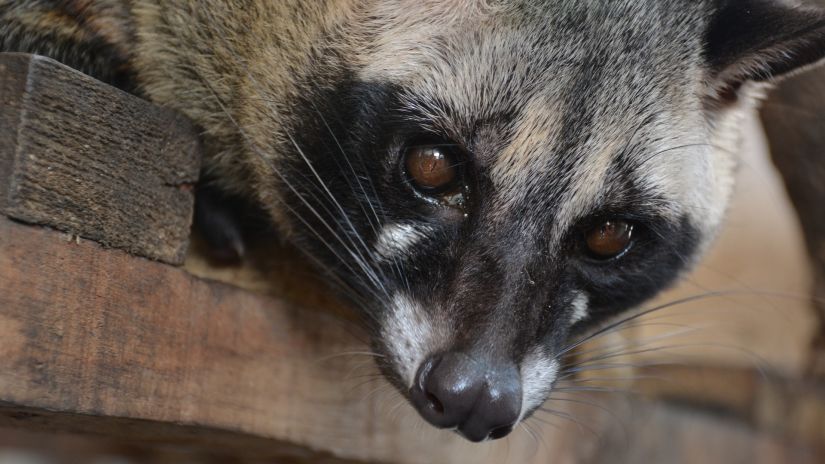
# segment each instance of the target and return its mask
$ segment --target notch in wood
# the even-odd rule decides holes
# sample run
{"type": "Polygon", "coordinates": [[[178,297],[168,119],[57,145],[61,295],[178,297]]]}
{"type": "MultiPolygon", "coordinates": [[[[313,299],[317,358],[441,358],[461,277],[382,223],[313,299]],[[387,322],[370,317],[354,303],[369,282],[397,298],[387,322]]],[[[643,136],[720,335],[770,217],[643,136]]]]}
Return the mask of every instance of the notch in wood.
{"type": "Polygon", "coordinates": [[[92,78],[48,58],[18,53],[0,53],[0,212],[16,220],[48,226],[141,256],[173,264],[182,264],[187,249],[194,204],[193,184],[197,179],[200,166],[200,154],[197,131],[193,124],[180,114],[157,106],[92,78]]]}

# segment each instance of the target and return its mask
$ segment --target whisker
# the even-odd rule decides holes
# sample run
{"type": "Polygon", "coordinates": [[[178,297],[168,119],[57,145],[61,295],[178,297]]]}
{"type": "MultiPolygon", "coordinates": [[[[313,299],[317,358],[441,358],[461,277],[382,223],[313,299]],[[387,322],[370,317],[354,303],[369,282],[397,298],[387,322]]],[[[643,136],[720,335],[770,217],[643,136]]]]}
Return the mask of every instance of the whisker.
{"type": "Polygon", "coordinates": [[[611,358],[615,354],[631,349],[641,348],[645,345],[650,345],[654,343],[677,338],[686,335],[693,335],[702,329],[698,327],[685,326],[677,330],[658,335],[644,338],[635,338],[624,343],[617,343],[610,345],[598,347],[580,352],[574,352],[566,356],[572,357],[577,363],[581,363],[584,355],[590,355],[586,360],[598,360],[611,358]]]}
{"type": "Polygon", "coordinates": [[[707,292],[681,298],[646,309],[642,310],[621,318],[566,346],[555,355],[557,360],[581,345],[613,331],[625,324],[639,319],[648,315],[663,311],[677,306],[692,302],[737,295],[756,295],[768,297],[793,299],[803,301],[819,301],[819,298],[805,297],[781,292],[744,290],[721,290],[717,291],[707,292]]]}
{"type": "Polygon", "coordinates": [[[641,375],[628,376],[624,377],[592,378],[593,377],[579,379],[573,378],[577,374],[588,372],[608,371],[618,369],[633,369],[665,366],[684,365],[679,363],[667,361],[659,362],[629,363],[614,363],[588,366],[584,366],[580,368],[569,369],[564,371],[564,375],[559,376],[557,380],[565,382],[591,382],[605,380],[633,380],[650,378],[654,378],[653,376],[641,375]]]}
{"type": "MultiPolygon", "coordinates": [[[[304,204],[318,219],[338,240],[344,248],[352,253],[349,248],[335,231],[310,203],[306,201],[303,197],[297,190],[274,166],[269,166],[280,179],[304,204]]],[[[335,256],[354,274],[356,274],[355,270],[351,268],[348,261],[343,259],[331,244],[324,240],[322,236],[292,208],[289,204],[283,202],[281,203],[299,219],[330,251],[335,256]]],[[[223,110],[250,146],[263,160],[267,159],[259,152],[257,148],[251,141],[244,130],[240,127],[216,93],[208,83],[204,81],[204,85],[211,91],[218,104],[223,110]]],[[[360,260],[356,259],[356,263],[361,264],[360,260]]]]}
{"type": "Polygon", "coordinates": [[[529,427],[528,421],[523,421],[518,425],[522,426],[520,428],[526,432],[533,442],[534,446],[533,452],[531,453],[533,457],[538,454],[540,446],[538,434],[529,427]]]}
{"type": "Polygon", "coordinates": [[[601,383],[612,382],[618,382],[622,383],[629,382],[635,382],[641,380],[655,380],[664,382],[668,380],[661,376],[651,375],[628,375],[630,376],[614,377],[595,377],[573,378],[559,380],[566,385],[574,386],[583,385],[588,386],[592,384],[600,385],[601,383]]]}
{"type": "Polygon", "coordinates": [[[560,398],[552,396],[548,398],[548,402],[559,401],[567,403],[577,404],[591,407],[606,413],[614,420],[622,426],[622,430],[627,434],[627,424],[612,410],[602,405],[589,401],[579,399],[565,398],[560,398]]]}
{"type": "MultiPolygon", "coordinates": [[[[225,115],[236,128],[249,147],[264,161],[287,188],[300,199],[305,206],[330,232],[333,236],[348,252],[355,262],[376,287],[384,292],[385,296],[389,296],[383,283],[377,277],[374,270],[365,263],[363,256],[349,247],[316,209],[307,201],[303,197],[281,172],[260,153],[256,145],[237,122],[208,81],[196,71],[196,67],[192,66],[193,71],[211,93],[213,97],[225,115]]],[[[348,260],[344,260],[332,246],[308,223],[290,205],[281,203],[314,234],[344,266],[351,270],[352,275],[359,275],[351,267],[348,260]]],[[[333,198],[332,199],[340,208],[340,203],[333,198]]],[[[287,134],[292,142],[295,142],[291,135],[287,134]]],[[[316,173],[310,163],[310,168],[316,173]]],[[[306,158],[301,151],[302,158],[306,158]]],[[[300,152],[300,147],[296,147],[300,152]]]]}
{"type": "MultiPolygon", "coordinates": [[[[626,330],[642,328],[657,327],[672,327],[682,329],[686,333],[690,333],[698,331],[704,327],[687,326],[683,324],[652,322],[653,318],[645,318],[644,321],[637,321],[622,325],[614,331],[606,333],[620,333],[626,330]]],[[[564,355],[563,359],[571,357],[577,360],[586,355],[595,355],[610,354],[610,350],[614,349],[615,344],[607,346],[598,346],[587,350],[579,351],[572,351],[564,355]]],[[[640,339],[628,340],[628,342],[620,346],[627,349],[628,344],[635,347],[675,337],[683,334],[682,331],[674,331],[662,335],[640,339]]]]}
{"type": "MultiPolygon", "coordinates": [[[[285,131],[285,134],[315,178],[334,206],[339,212],[341,217],[349,228],[354,234],[366,253],[372,258],[370,250],[357,230],[342,206],[323,179],[312,164],[298,143],[289,131],[285,131]]],[[[353,247],[349,253],[353,255],[357,254],[363,271],[373,282],[375,286],[384,292],[388,299],[390,296],[383,282],[376,273],[376,269],[368,264],[368,260],[362,254],[357,244],[347,235],[350,243],[353,247]]],[[[256,86],[260,94],[261,88],[254,76],[247,70],[247,76],[256,86]]],[[[346,156],[342,148],[342,153],[346,156]]]]}
{"type": "MultiPolygon", "coordinates": [[[[350,172],[355,180],[364,199],[365,199],[372,213],[372,216],[369,215],[361,202],[358,203],[368,221],[374,234],[378,235],[377,227],[380,223],[380,220],[372,202],[361,182],[360,177],[355,170],[345,150],[314,101],[310,101],[311,105],[335,143],[345,161],[350,172]],[[372,221],[374,217],[375,222],[372,221]]],[[[351,189],[355,192],[355,188],[352,184],[349,177],[346,177],[347,182],[351,189]]],[[[336,165],[340,166],[337,162],[337,158],[333,157],[335,159],[336,165]]]]}
{"type": "Polygon", "coordinates": [[[343,352],[330,355],[322,357],[314,361],[314,363],[318,364],[329,361],[333,359],[348,356],[367,356],[380,358],[384,358],[385,355],[377,353],[366,351],[352,351],[348,352],[343,352]]]}
{"type": "Polygon", "coordinates": [[[586,393],[618,394],[631,395],[637,393],[630,390],[612,387],[590,386],[572,386],[570,387],[557,387],[553,389],[554,392],[561,393],[588,392],[586,393]]]}
{"type": "MultiPolygon", "coordinates": [[[[538,411],[549,414],[556,417],[570,421],[578,427],[581,432],[587,431],[588,433],[592,434],[597,441],[601,441],[601,436],[590,426],[577,419],[573,416],[565,412],[548,408],[539,408],[538,411]]],[[[542,418],[536,415],[532,416],[538,421],[542,422],[542,418]]]]}

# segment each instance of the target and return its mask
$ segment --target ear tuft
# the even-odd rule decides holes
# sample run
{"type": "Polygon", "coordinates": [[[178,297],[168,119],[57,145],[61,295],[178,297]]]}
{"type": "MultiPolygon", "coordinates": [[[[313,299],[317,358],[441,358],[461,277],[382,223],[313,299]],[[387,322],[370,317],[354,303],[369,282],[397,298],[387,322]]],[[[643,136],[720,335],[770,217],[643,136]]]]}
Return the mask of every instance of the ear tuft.
{"type": "Polygon", "coordinates": [[[819,9],[794,6],[780,0],[716,0],[717,8],[706,35],[706,59],[717,88],[737,87],[746,81],[766,81],[778,78],[806,66],[814,64],[825,58],[825,11],[819,9]]]}

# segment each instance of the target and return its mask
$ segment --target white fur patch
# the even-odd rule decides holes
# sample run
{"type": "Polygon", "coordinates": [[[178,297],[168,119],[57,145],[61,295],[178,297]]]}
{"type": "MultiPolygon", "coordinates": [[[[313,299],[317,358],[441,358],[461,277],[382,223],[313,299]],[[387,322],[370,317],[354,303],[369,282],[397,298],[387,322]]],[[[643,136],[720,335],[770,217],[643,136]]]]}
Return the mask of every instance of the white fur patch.
{"type": "Polygon", "coordinates": [[[587,295],[583,293],[577,293],[571,304],[573,311],[571,318],[571,324],[575,324],[589,317],[589,299],[587,295]]]}
{"type": "Polygon", "coordinates": [[[522,382],[522,409],[519,418],[519,423],[528,412],[539,406],[545,401],[551,390],[553,383],[556,379],[560,366],[558,360],[541,348],[537,346],[527,354],[522,362],[520,367],[522,382]]]}
{"type": "Polygon", "coordinates": [[[396,370],[406,385],[412,387],[417,369],[430,353],[438,350],[445,339],[443,330],[429,316],[422,306],[400,293],[396,293],[387,309],[387,317],[384,321],[381,331],[381,337],[387,345],[388,350],[396,370]]]}
{"type": "Polygon", "coordinates": [[[414,245],[424,238],[429,230],[428,228],[402,223],[396,223],[383,226],[375,242],[374,247],[377,255],[382,258],[387,259],[392,259],[407,252],[414,245]]]}

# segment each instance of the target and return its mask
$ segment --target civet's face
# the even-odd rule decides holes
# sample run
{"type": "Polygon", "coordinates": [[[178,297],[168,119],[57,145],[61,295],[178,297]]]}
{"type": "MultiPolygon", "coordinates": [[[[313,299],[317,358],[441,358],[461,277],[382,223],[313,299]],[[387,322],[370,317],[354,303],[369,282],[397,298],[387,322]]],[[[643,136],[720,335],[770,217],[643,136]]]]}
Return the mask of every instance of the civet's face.
{"type": "Polygon", "coordinates": [[[384,372],[431,424],[456,430],[473,441],[504,436],[541,404],[551,391],[570,337],[648,299],[671,282],[695,260],[720,225],[731,189],[737,120],[749,104],[752,83],[818,60],[823,48],[822,15],[785,9],[767,1],[653,0],[490,2],[464,0],[452,2],[387,1],[374,8],[356,28],[363,43],[340,85],[321,88],[307,98],[316,102],[290,136],[298,150],[282,181],[297,242],[341,284],[356,292],[354,299],[368,315],[384,372]],[[797,54],[778,57],[784,46],[797,54]],[[809,34],[808,42],[794,40],[801,34],[809,34]]]}

